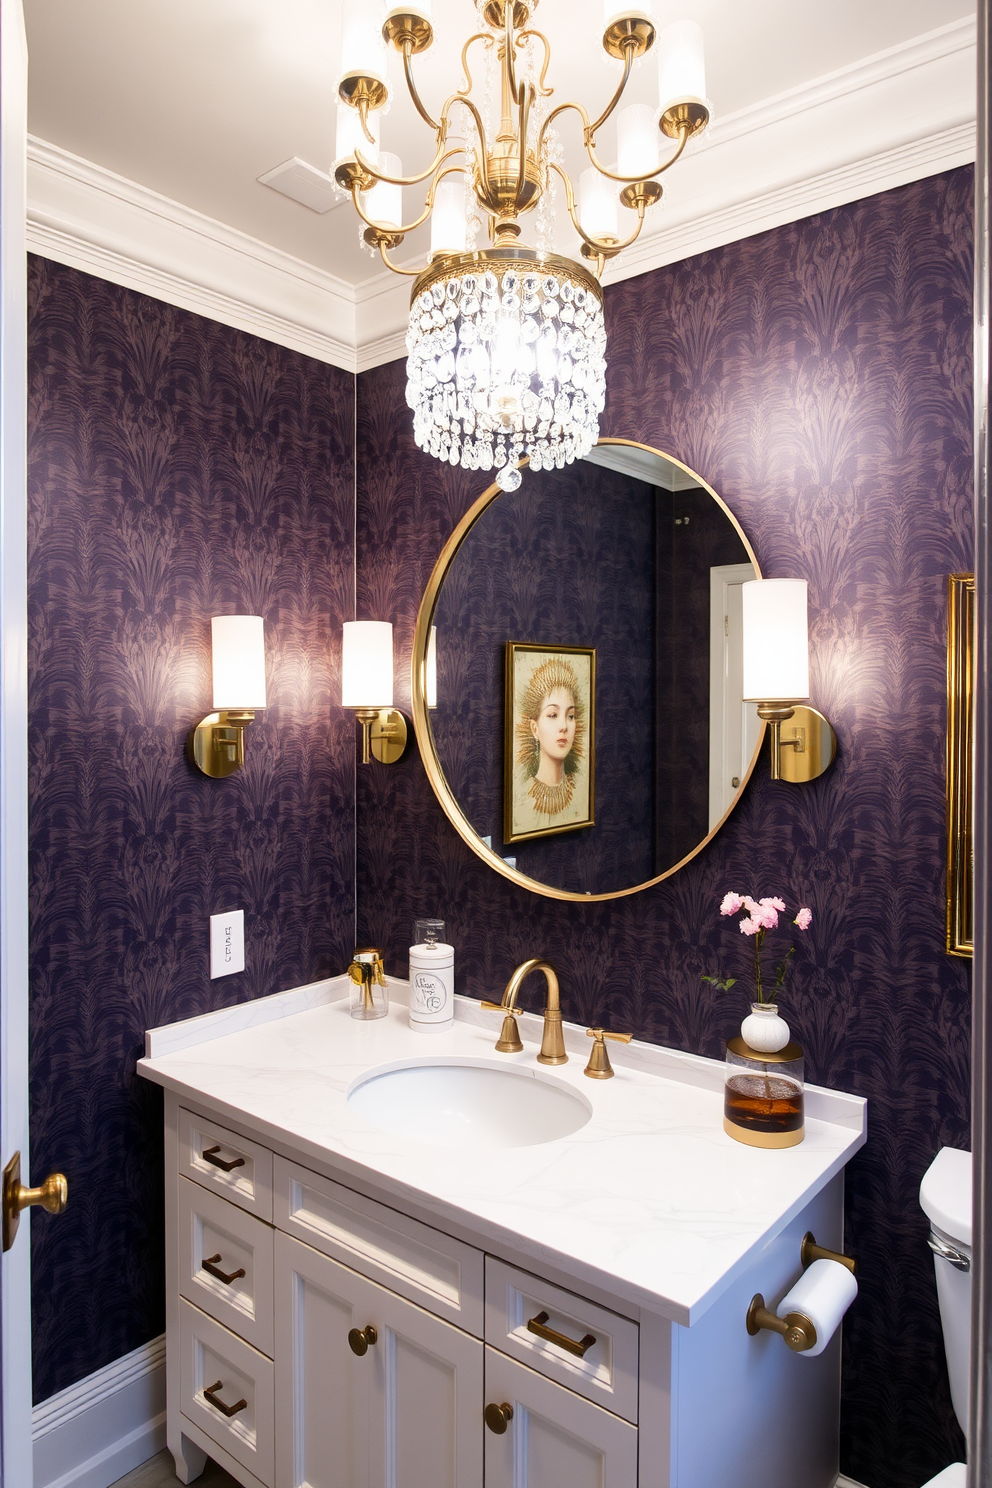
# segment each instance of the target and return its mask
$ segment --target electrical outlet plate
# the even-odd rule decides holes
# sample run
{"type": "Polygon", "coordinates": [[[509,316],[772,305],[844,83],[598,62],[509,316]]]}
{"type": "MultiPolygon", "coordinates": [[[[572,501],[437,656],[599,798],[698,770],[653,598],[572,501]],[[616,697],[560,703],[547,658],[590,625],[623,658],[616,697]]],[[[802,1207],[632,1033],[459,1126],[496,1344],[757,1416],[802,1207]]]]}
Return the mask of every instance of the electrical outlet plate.
{"type": "Polygon", "coordinates": [[[224,912],[210,916],[210,975],[212,979],[243,971],[245,967],[244,926],[244,911],[239,910],[224,912]]]}

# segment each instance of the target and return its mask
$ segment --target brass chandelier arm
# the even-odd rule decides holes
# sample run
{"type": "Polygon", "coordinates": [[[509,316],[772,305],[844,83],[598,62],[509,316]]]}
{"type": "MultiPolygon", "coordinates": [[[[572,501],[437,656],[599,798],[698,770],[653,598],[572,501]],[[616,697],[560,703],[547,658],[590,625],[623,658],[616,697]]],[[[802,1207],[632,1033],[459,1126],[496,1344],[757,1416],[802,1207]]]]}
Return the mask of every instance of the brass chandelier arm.
{"type": "Polygon", "coordinates": [[[519,95],[516,77],[515,56],[515,43],[513,37],[513,18],[514,4],[505,4],[504,23],[504,48],[503,63],[509,88],[510,97],[516,106],[519,102],[519,95]]]}
{"type": "Polygon", "coordinates": [[[380,256],[385,266],[391,271],[399,275],[418,278],[424,271],[426,264],[418,268],[405,268],[396,264],[388,257],[387,246],[384,240],[380,238],[377,245],[380,256]]]}
{"type": "Polygon", "coordinates": [[[635,241],[641,231],[647,203],[641,200],[634,205],[638,219],[637,225],[630,237],[624,241],[606,242],[592,238],[583,229],[576,210],[573,187],[567,172],[553,160],[550,165],[559,175],[564,183],[567,209],[574,228],[585,244],[602,260],[614,257],[635,241]]]}
{"type": "Polygon", "coordinates": [[[635,58],[634,50],[626,47],[624,57],[624,65],[623,74],[612,98],[603,112],[592,125],[587,125],[587,134],[594,139],[596,133],[611,116],[617,107],[624,93],[629,80],[635,58]]]}
{"type": "Polygon", "coordinates": [[[680,129],[679,143],[673,155],[665,162],[658,165],[651,173],[632,176],[623,176],[607,169],[596,157],[594,143],[586,141],[586,150],[591,163],[604,177],[625,185],[634,185],[646,180],[650,180],[670,169],[679,159],[691,135],[691,128],[680,129]]]}
{"type": "Polygon", "coordinates": [[[470,98],[458,93],[453,95],[446,101],[442,114],[442,121],[446,124],[448,120],[448,110],[456,103],[468,109],[472,115],[479,138],[479,149],[476,160],[479,173],[480,187],[483,196],[488,196],[490,189],[485,128],[479,109],[470,98]]]}
{"type": "Polygon", "coordinates": [[[591,127],[589,116],[583,105],[572,102],[564,102],[550,111],[543,121],[537,142],[536,151],[539,160],[542,155],[546,141],[547,132],[557,117],[570,110],[577,112],[582,120],[584,132],[588,133],[591,127]]]}
{"type": "Polygon", "coordinates": [[[535,29],[528,29],[520,32],[517,39],[520,46],[532,38],[536,38],[543,44],[544,52],[544,59],[536,91],[539,96],[546,97],[553,95],[554,88],[544,86],[551,59],[551,51],[549,39],[541,32],[535,29]]]}
{"type": "Polygon", "coordinates": [[[413,74],[412,61],[412,41],[408,38],[404,41],[402,49],[404,76],[410,96],[417,111],[426,124],[436,132],[440,131],[441,125],[431,117],[423,104],[419,94],[413,74]]]}
{"type": "Polygon", "coordinates": [[[361,206],[359,184],[355,183],[351,189],[353,203],[362,222],[377,233],[388,232],[391,237],[399,239],[423,224],[427,220],[433,205],[433,198],[432,193],[428,192],[428,198],[424,210],[418,218],[406,225],[389,225],[378,222],[368,216],[361,206]]]}
{"type": "Polygon", "coordinates": [[[515,194],[518,204],[522,195],[526,179],[526,169],[527,155],[526,144],[530,109],[533,98],[529,83],[522,81],[519,86],[518,115],[519,154],[518,173],[515,194]]]}
{"type": "MultiPolygon", "coordinates": [[[[376,166],[365,159],[357,149],[355,152],[356,161],[363,171],[376,182],[402,186],[409,186],[421,183],[433,174],[446,158],[443,138],[438,146],[437,154],[429,166],[424,172],[408,176],[392,176],[384,173],[376,166]]],[[[442,126],[437,126],[439,134],[442,126]]],[[[458,151],[449,153],[462,153],[458,151]]]]}
{"type": "Polygon", "coordinates": [[[468,64],[468,55],[469,49],[474,42],[482,40],[489,48],[495,43],[492,35],[488,33],[476,33],[469,37],[462,49],[461,63],[465,81],[464,86],[457,90],[457,96],[465,98],[472,92],[474,85],[473,79],[468,64]]]}

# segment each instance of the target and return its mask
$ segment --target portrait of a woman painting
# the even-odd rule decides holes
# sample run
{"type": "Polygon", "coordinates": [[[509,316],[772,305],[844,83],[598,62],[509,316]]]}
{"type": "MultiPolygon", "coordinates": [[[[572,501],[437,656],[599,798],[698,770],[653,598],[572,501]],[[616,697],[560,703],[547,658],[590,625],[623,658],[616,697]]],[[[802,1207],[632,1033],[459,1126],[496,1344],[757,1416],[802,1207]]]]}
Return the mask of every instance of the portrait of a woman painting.
{"type": "Polygon", "coordinates": [[[594,825],[594,761],[595,649],[562,646],[552,647],[510,642],[506,646],[505,702],[504,841],[508,843],[594,825]]]}

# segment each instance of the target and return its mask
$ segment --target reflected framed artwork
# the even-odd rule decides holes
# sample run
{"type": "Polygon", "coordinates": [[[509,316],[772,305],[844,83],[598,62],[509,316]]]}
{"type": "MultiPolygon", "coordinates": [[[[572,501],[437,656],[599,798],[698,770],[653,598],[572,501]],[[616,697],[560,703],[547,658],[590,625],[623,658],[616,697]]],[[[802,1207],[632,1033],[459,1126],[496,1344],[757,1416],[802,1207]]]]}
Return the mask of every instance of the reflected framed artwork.
{"type": "Polygon", "coordinates": [[[973,574],[955,574],[948,578],[948,661],[947,804],[948,827],[946,948],[950,954],[973,957],[973,836],[972,831],[975,651],[975,580],[973,574]]]}
{"type": "Polygon", "coordinates": [[[594,826],[596,649],[506,642],[505,665],[504,842],[511,843],[594,826]]]}

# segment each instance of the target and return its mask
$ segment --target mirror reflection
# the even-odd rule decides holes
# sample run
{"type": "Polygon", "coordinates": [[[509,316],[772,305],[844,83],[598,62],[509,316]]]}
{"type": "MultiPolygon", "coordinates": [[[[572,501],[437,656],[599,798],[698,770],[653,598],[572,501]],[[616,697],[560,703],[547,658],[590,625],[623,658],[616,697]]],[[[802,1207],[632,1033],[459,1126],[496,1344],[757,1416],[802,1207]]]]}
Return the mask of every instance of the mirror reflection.
{"type": "Polygon", "coordinates": [[[558,471],[534,472],[517,492],[491,492],[470,512],[443,554],[424,605],[436,594],[432,619],[436,671],[424,758],[442,804],[458,828],[549,894],[608,897],[628,892],[664,876],[699,849],[732,807],[749,773],[761,729],[752,707],[741,702],[740,584],[760,574],[743,531],[715,493],[694,473],[659,452],[622,441],[602,440],[588,458],[558,471]]]}

